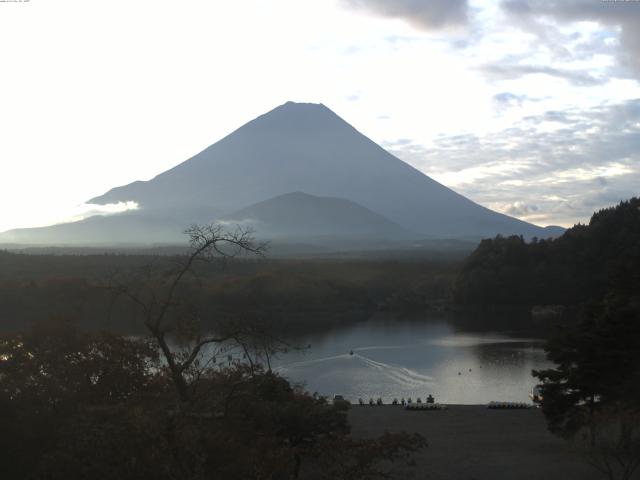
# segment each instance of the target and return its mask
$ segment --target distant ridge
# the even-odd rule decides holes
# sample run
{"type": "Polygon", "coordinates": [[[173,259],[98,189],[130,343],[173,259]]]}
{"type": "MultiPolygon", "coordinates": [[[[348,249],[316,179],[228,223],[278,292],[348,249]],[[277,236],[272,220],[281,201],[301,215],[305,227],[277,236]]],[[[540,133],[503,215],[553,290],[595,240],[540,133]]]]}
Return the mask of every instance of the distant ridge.
{"type": "Polygon", "coordinates": [[[371,239],[392,240],[418,238],[417,234],[410,232],[399,225],[374,212],[351,201],[337,198],[313,196],[302,192],[290,192],[252,205],[222,219],[226,222],[238,224],[252,228],[259,237],[292,240],[323,237],[345,237],[353,239],[371,239]]]}

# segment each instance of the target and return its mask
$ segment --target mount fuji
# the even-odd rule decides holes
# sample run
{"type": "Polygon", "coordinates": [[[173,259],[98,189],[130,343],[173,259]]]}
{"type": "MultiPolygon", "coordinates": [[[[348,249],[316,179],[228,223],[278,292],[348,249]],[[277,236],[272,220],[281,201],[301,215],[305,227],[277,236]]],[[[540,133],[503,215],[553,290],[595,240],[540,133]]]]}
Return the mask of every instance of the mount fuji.
{"type": "Polygon", "coordinates": [[[77,222],[46,227],[14,230],[0,234],[0,241],[7,243],[85,244],[184,242],[182,232],[189,224],[218,221],[251,221],[258,237],[268,238],[351,237],[405,241],[409,238],[481,238],[498,234],[546,237],[556,235],[555,228],[546,229],[488,209],[453,191],[383,149],[322,104],[288,102],[244,125],[198,154],[148,181],[138,181],[114,188],[90,200],[93,205],[134,201],[140,206],[137,210],[108,216],[96,216],[77,222]]]}

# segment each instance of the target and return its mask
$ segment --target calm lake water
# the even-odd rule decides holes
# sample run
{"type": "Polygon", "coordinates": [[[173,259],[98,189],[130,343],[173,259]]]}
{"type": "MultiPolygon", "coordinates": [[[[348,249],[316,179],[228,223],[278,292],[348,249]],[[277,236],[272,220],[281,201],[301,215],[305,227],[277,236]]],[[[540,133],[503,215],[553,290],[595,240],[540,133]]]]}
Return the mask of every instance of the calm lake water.
{"type": "Polygon", "coordinates": [[[477,404],[492,401],[529,401],[528,394],[535,382],[530,370],[552,366],[545,358],[542,340],[497,331],[475,332],[461,331],[448,320],[442,318],[438,320],[406,321],[395,319],[379,319],[357,324],[327,333],[303,336],[296,338],[297,345],[310,344],[310,348],[280,356],[274,364],[278,372],[293,381],[304,383],[308,391],[330,396],[341,394],[353,403],[359,398],[382,397],[386,403],[397,397],[425,398],[428,394],[433,394],[437,402],[456,404],[477,404]]]}

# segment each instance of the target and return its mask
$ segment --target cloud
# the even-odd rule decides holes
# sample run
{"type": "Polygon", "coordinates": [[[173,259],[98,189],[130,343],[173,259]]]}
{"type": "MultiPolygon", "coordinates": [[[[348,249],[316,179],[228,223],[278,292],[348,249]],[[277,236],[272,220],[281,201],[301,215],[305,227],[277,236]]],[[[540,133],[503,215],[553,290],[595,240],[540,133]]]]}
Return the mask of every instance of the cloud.
{"type": "Polygon", "coordinates": [[[423,29],[430,30],[453,26],[458,26],[466,24],[468,20],[468,0],[342,0],[348,5],[354,8],[368,10],[375,14],[392,18],[400,18],[408,21],[415,26],[423,29]]]}
{"type": "Polygon", "coordinates": [[[399,142],[389,148],[400,157],[447,186],[490,208],[542,225],[553,224],[572,225],[576,218],[586,222],[594,211],[640,194],[640,98],[613,105],[604,105],[585,110],[577,108],[560,111],[551,110],[537,115],[527,116],[507,129],[484,135],[459,135],[438,137],[429,148],[399,142]]]}
{"type": "Polygon", "coordinates": [[[104,216],[112,215],[122,213],[129,211],[134,211],[140,208],[138,203],[134,201],[126,201],[101,205],[88,203],[77,205],[68,215],[63,217],[56,221],[50,222],[44,222],[42,226],[50,225],[60,223],[76,222],[86,219],[90,217],[99,215],[104,216]]]}
{"type": "Polygon", "coordinates": [[[525,95],[520,95],[514,94],[510,92],[501,92],[493,96],[493,102],[495,103],[499,110],[502,110],[514,107],[521,107],[524,102],[530,98],[525,95]]]}
{"type": "Polygon", "coordinates": [[[401,147],[405,147],[414,143],[412,139],[406,138],[400,138],[393,141],[384,141],[383,140],[382,145],[387,148],[401,147]]]}
{"type": "Polygon", "coordinates": [[[532,204],[528,204],[520,201],[516,201],[515,203],[509,204],[503,208],[504,213],[518,217],[527,216],[539,212],[540,208],[536,205],[532,204]]]}
{"type": "Polygon", "coordinates": [[[519,78],[526,75],[537,74],[541,74],[564,79],[576,86],[593,86],[607,83],[608,79],[604,78],[597,78],[587,72],[556,68],[548,66],[540,65],[504,64],[487,64],[480,69],[490,77],[500,80],[509,80],[519,78]]]}
{"type": "MultiPolygon", "coordinates": [[[[593,21],[602,25],[620,29],[620,40],[618,52],[618,60],[621,66],[635,76],[640,76],[640,20],[640,5],[634,1],[569,0],[507,0],[502,2],[503,10],[527,28],[537,34],[540,39],[547,40],[548,32],[553,31],[553,27],[544,28],[541,19],[550,19],[555,22],[562,23],[581,21],[593,21]]],[[[610,46],[605,42],[601,42],[599,46],[592,43],[587,48],[593,53],[610,46]]]]}
{"type": "Polygon", "coordinates": [[[240,219],[222,219],[216,220],[215,224],[227,228],[253,228],[263,223],[262,221],[250,218],[242,218],[240,219]]]}

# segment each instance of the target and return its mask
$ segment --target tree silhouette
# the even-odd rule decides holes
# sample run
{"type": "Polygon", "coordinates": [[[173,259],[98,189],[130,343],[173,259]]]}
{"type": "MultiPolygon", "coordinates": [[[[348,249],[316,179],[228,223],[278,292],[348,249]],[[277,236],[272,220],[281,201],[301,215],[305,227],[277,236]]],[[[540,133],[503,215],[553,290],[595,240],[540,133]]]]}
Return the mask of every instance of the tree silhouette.
{"type": "Polygon", "coordinates": [[[189,379],[198,374],[192,370],[199,362],[199,357],[206,346],[213,344],[222,344],[258,333],[257,329],[252,329],[246,325],[234,325],[230,322],[218,321],[219,332],[213,333],[200,331],[200,313],[195,305],[181,295],[181,288],[188,275],[197,276],[196,267],[198,263],[225,262],[240,255],[251,255],[263,256],[266,250],[266,244],[256,242],[251,231],[239,228],[229,232],[220,225],[194,225],[184,232],[189,236],[190,251],[171,269],[160,272],[153,271],[153,265],[146,266],[137,278],[124,280],[116,276],[112,277],[110,287],[117,295],[123,296],[135,306],[137,311],[142,317],[142,323],[157,343],[165,361],[181,402],[186,403],[190,401],[189,379]],[[181,342],[171,344],[169,338],[172,334],[181,342]]]}

